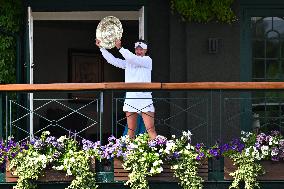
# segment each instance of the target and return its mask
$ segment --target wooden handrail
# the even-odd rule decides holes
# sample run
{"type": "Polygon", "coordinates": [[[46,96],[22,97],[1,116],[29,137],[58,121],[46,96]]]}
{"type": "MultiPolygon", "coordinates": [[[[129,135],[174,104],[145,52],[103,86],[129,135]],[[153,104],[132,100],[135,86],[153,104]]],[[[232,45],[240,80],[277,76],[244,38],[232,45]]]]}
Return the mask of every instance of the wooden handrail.
{"type": "Polygon", "coordinates": [[[38,91],[89,91],[100,90],[125,89],[134,89],[132,90],[138,89],[145,90],[149,89],[152,90],[156,90],[161,89],[161,83],[133,83],[115,82],[111,82],[109,83],[64,83],[42,84],[10,84],[0,85],[0,91],[25,91],[29,92],[38,91]]]}
{"type": "Polygon", "coordinates": [[[210,89],[216,90],[220,89],[235,90],[252,90],[271,89],[269,90],[278,89],[284,89],[284,82],[195,82],[191,83],[162,83],[162,89],[173,90],[194,90],[198,89],[201,90],[212,90],[210,89]]]}
{"type": "Polygon", "coordinates": [[[279,90],[284,89],[284,82],[201,82],[179,83],[135,83],[113,82],[108,83],[65,83],[43,84],[8,84],[0,85],[0,92],[11,91],[23,91],[27,92],[44,91],[83,91],[106,90],[222,90],[220,89],[229,90],[275,90],[279,90]]]}

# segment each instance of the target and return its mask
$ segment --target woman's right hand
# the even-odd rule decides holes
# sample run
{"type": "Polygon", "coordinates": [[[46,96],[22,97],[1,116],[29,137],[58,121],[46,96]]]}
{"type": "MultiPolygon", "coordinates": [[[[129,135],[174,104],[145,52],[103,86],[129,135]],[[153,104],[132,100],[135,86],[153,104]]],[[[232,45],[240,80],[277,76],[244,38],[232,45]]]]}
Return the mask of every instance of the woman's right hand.
{"type": "Polygon", "coordinates": [[[101,47],[100,42],[102,42],[98,39],[96,39],[96,45],[100,48],[101,47]]]}

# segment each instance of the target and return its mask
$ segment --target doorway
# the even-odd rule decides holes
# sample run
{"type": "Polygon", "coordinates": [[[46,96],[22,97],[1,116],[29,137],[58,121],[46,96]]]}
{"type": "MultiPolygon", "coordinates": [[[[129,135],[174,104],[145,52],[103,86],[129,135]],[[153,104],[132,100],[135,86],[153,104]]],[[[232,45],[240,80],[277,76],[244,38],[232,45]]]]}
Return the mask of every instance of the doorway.
{"type": "MultiPolygon", "coordinates": [[[[30,83],[48,83],[89,82],[124,82],[124,71],[110,65],[106,63],[95,43],[95,38],[96,28],[99,22],[103,17],[111,15],[118,17],[122,23],[124,31],[122,41],[124,47],[132,50],[134,42],[139,38],[144,38],[144,23],[141,16],[141,11],[114,11],[62,12],[32,12],[30,9],[30,25],[32,25],[30,33],[30,65],[30,83]]],[[[98,98],[98,94],[90,93],[86,94],[74,93],[48,93],[37,93],[30,97],[30,109],[36,109],[44,104],[49,104],[36,112],[38,114],[53,122],[48,121],[34,114],[30,116],[30,124],[34,126],[33,132],[37,132],[41,129],[54,124],[60,128],[59,130],[54,127],[47,128],[60,135],[65,134],[68,130],[77,131],[84,129],[90,125],[93,125],[91,121],[75,114],[68,116],[67,115],[71,114],[70,109],[66,109],[63,105],[77,109],[85,103],[89,103],[93,98],[98,98]],[[48,103],[46,100],[39,101],[39,99],[56,99],[56,103],[48,103]],[[57,123],[57,120],[61,120],[65,116],[69,118],[57,123]],[[77,102],[70,101],[70,96],[72,101],[74,98],[78,100],[77,102]],[[61,99],[69,99],[62,103],[61,99]]],[[[110,135],[112,126],[111,119],[112,113],[110,108],[104,111],[103,135],[110,135]]],[[[84,137],[91,138],[98,138],[99,134],[98,123],[93,127],[88,128],[83,134],[84,137]]],[[[97,104],[95,103],[80,112],[87,116],[93,116],[93,120],[97,118],[96,111],[97,104]]],[[[105,106],[111,107],[111,96],[105,95],[105,106]]],[[[122,58],[116,49],[109,50],[116,56],[122,58]]]]}

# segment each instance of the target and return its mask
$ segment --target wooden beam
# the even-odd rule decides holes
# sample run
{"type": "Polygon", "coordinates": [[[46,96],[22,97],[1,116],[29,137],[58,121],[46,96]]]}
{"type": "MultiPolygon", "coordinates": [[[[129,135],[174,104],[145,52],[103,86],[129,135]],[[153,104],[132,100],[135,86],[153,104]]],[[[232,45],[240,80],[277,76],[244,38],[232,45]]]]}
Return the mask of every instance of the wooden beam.
{"type": "Polygon", "coordinates": [[[284,89],[284,82],[204,82],[182,83],[135,83],[113,82],[108,83],[65,83],[43,84],[8,84],[0,85],[0,91],[4,92],[5,91],[23,91],[27,92],[44,91],[83,91],[106,90],[219,90],[223,89],[224,90],[279,90],[284,89]]]}
{"type": "Polygon", "coordinates": [[[96,90],[100,90],[104,89],[104,83],[56,83],[52,84],[12,84],[0,85],[0,91],[26,91],[30,92],[35,91],[73,91],[96,90]]]}
{"type": "Polygon", "coordinates": [[[65,83],[43,84],[10,84],[0,85],[0,91],[24,91],[28,92],[39,91],[83,91],[104,90],[113,90],[117,89],[124,90],[134,90],[139,89],[144,90],[151,89],[149,90],[161,89],[161,83],[130,83],[118,82],[114,82],[112,83],[65,83]]]}
{"type": "Polygon", "coordinates": [[[221,89],[230,90],[262,90],[269,89],[271,90],[276,89],[274,90],[284,89],[284,82],[196,82],[192,83],[162,83],[162,89],[169,90],[217,90],[221,89]]]}

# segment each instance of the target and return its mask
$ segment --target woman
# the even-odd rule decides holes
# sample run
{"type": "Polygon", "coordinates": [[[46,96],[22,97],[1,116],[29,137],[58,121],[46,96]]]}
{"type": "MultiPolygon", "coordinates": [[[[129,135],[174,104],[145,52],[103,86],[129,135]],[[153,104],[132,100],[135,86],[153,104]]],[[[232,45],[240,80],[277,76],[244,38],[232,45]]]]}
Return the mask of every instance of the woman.
{"type": "MultiPolygon", "coordinates": [[[[105,49],[100,46],[100,40],[96,39],[96,44],[100,49],[104,58],[108,61],[107,62],[117,67],[125,70],[125,83],[138,82],[144,82],[151,83],[152,59],[148,56],[146,56],[147,49],[147,45],[144,40],[140,40],[135,43],[135,54],[126,49],[121,46],[121,40],[116,40],[115,45],[125,60],[120,59],[115,57],[105,49]]],[[[155,110],[153,104],[151,92],[126,92],[126,98],[124,102],[123,110],[126,114],[128,127],[128,135],[134,139],[135,134],[135,130],[137,126],[137,118],[138,114],[141,114],[146,128],[151,140],[152,139],[156,138],[157,134],[155,130],[154,123],[154,112],[155,110]]]]}

